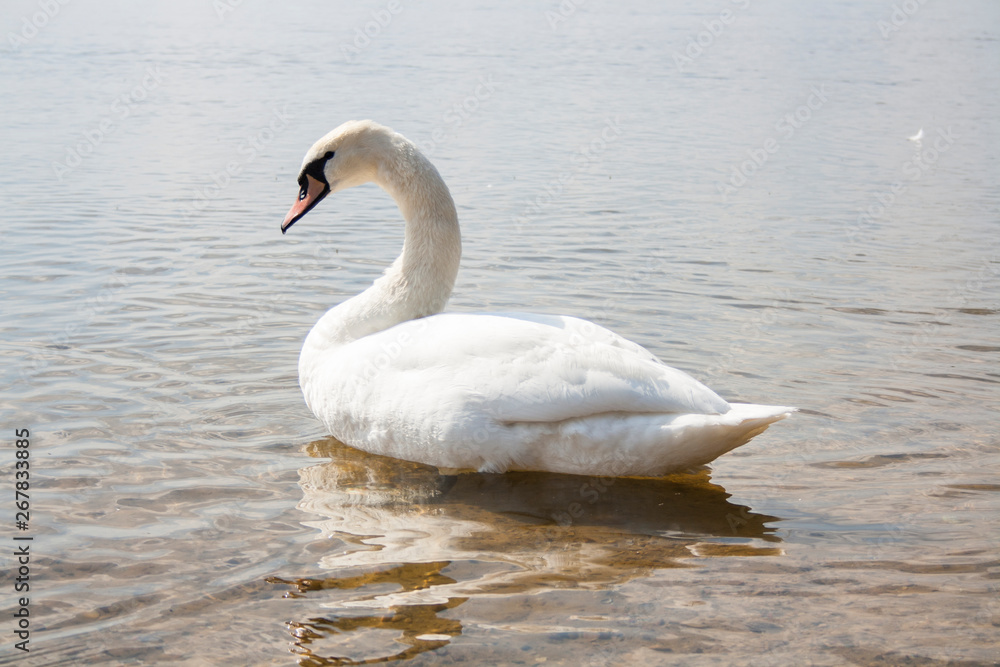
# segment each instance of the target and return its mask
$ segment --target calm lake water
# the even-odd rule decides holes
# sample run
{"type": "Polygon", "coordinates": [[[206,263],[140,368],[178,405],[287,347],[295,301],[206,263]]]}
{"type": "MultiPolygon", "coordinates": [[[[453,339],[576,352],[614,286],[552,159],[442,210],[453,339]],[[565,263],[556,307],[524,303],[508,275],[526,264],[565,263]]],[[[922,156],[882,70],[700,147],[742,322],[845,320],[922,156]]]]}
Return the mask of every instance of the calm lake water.
{"type": "Polygon", "coordinates": [[[0,202],[4,210],[2,272],[3,555],[13,573],[15,536],[30,536],[30,654],[16,649],[14,576],[4,577],[1,664],[336,665],[402,659],[414,664],[579,665],[982,665],[1000,662],[1000,40],[1000,3],[787,1],[466,3],[459,9],[437,0],[282,5],[254,0],[155,2],[15,0],[0,9],[0,202]],[[302,401],[296,378],[300,342],[323,310],[364,289],[399,252],[403,227],[391,199],[371,185],[331,197],[282,238],[278,225],[297,193],[295,178],[304,151],[322,134],[351,118],[374,118],[423,145],[453,190],[463,226],[465,252],[451,311],[520,310],[581,315],[610,327],[709,384],[727,399],[799,406],[802,411],[700,473],[661,480],[601,479],[543,474],[445,476],[432,468],[363,454],[327,438],[302,401]],[[15,429],[30,430],[30,523],[15,529],[15,429]]]}

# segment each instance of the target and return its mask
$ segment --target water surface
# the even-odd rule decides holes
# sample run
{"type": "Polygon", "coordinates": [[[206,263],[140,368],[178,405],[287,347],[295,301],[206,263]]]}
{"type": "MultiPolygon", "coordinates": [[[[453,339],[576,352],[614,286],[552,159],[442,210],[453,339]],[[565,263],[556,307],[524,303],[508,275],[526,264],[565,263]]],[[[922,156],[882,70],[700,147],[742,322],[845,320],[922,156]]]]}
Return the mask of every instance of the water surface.
{"type": "MultiPolygon", "coordinates": [[[[569,3],[448,6],[438,2],[307,3],[291,8],[246,2],[123,3],[65,3],[27,38],[41,4],[13,1],[0,13],[3,150],[0,155],[4,258],[0,275],[4,428],[31,430],[32,651],[24,657],[5,632],[1,664],[347,664],[396,658],[418,664],[992,664],[1000,660],[998,409],[1000,405],[1000,169],[998,165],[1000,10],[994,2],[925,3],[909,15],[881,2],[569,3]],[[300,157],[316,138],[349,118],[376,118],[422,145],[452,188],[463,226],[464,256],[451,311],[522,310],[581,315],[617,330],[734,400],[799,406],[802,411],[700,473],[653,480],[585,478],[544,474],[458,475],[356,452],[326,437],[298,394],[295,364],[303,336],[325,309],[365,288],[399,252],[403,227],[390,199],[371,185],[331,197],[282,238],[277,226],[294,198],[300,157]]],[[[12,485],[15,449],[8,446],[0,469],[12,485]]]]}

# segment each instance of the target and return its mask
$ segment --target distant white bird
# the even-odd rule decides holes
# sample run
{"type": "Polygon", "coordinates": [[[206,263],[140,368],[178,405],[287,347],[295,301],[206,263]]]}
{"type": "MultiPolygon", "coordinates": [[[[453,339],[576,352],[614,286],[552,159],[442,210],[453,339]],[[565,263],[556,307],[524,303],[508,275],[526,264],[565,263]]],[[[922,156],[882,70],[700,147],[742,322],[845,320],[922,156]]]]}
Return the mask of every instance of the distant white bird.
{"type": "Polygon", "coordinates": [[[911,141],[917,142],[919,143],[923,137],[924,131],[923,133],[923,128],[920,128],[916,134],[907,138],[911,141]]]}
{"type": "Polygon", "coordinates": [[[307,336],[299,361],[300,384],[309,407],[338,440],[362,450],[446,468],[471,468],[486,472],[533,470],[605,476],[657,476],[707,463],[743,443],[795,410],[790,407],[729,403],[688,375],[664,364],[650,352],[596,324],[571,317],[517,313],[440,313],[449,297],[458,271],[461,248],[459,225],[453,200],[439,173],[408,139],[371,121],[351,121],[321,139],[308,151],[298,178],[301,193],[282,224],[283,233],[328,194],[373,181],[394,197],[406,221],[403,253],[371,288],[328,311],[307,336]]]}

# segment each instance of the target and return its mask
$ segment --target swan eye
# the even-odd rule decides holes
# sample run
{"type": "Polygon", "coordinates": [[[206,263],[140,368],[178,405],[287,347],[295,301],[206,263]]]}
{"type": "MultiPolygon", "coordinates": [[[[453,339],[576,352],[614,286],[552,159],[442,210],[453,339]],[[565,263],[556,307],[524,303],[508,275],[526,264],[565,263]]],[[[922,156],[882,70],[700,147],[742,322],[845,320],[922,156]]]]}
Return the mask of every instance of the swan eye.
{"type": "Polygon", "coordinates": [[[301,173],[299,182],[302,187],[302,191],[300,195],[300,200],[305,197],[308,186],[305,178],[307,175],[322,183],[326,184],[327,180],[324,171],[325,165],[334,155],[334,151],[327,151],[323,156],[315,159],[305,166],[301,173]]]}

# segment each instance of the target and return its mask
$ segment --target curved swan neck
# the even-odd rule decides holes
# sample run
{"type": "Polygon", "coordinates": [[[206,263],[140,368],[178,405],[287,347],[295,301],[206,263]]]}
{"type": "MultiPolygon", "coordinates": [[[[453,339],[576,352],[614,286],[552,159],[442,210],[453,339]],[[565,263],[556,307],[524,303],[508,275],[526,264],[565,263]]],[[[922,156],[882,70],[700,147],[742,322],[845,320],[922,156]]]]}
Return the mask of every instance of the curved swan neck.
{"type": "Polygon", "coordinates": [[[375,155],[374,182],[392,196],[406,221],[403,249],[398,258],[370,288],[327,312],[314,328],[306,342],[322,346],[339,345],[388,328],[401,322],[437,313],[443,310],[452,291],[460,263],[461,239],[456,209],[449,191],[437,170],[408,140],[395,133],[390,149],[375,155]]]}
{"type": "Polygon", "coordinates": [[[443,308],[457,276],[461,251],[460,229],[454,202],[446,185],[436,168],[408,141],[396,134],[400,142],[396,143],[398,150],[394,160],[382,160],[378,167],[375,182],[393,197],[406,222],[404,243],[402,253],[387,273],[397,269],[409,284],[425,289],[434,285],[440,290],[445,289],[444,300],[434,312],[438,312],[443,308]]]}

